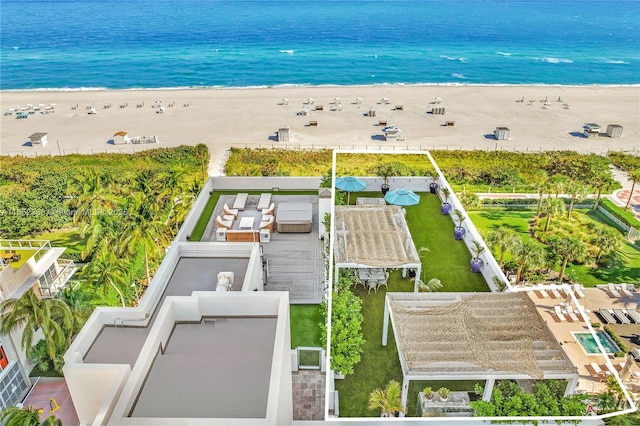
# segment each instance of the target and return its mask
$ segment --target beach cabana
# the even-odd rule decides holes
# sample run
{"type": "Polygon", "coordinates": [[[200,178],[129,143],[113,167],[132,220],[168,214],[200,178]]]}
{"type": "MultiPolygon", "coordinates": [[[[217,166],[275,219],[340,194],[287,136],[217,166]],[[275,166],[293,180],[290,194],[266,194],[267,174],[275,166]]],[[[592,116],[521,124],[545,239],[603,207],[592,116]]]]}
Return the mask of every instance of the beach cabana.
{"type": "Polygon", "coordinates": [[[508,127],[504,127],[498,126],[494,131],[494,137],[498,140],[509,140],[510,136],[510,130],[508,127]]]}
{"type": "Polygon", "coordinates": [[[618,138],[622,136],[623,126],[616,124],[609,124],[607,127],[606,134],[611,138],[618,138]]]}
{"type": "Polygon", "coordinates": [[[119,131],[113,135],[114,144],[127,144],[131,143],[131,141],[129,137],[127,132],[123,131],[119,131]]]}
{"type": "Polygon", "coordinates": [[[393,293],[386,294],[383,324],[382,345],[386,347],[390,319],[403,372],[402,405],[406,407],[409,381],[450,380],[475,380],[485,382],[483,399],[489,401],[496,380],[530,380],[553,379],[568,380],[565,395],[573,395],[578,383],[579,373],[537,310],[535,304],[525,292],[495,293],[393,293]]]}
{"type": "Polygon", "coordinates": [[[45,146],[48,142],[47,133],[38,132],[33,134],[29,137],[32,146],[45,146]]]}
{"type": "MultiPolygon", "coordinates": [[[[339,268],[368,269],[378,269],[401,268],[405,271],[412,269],[416,271],[416,276],[420,276],[421,262],[401,207],[389,205],[385,206],[335,206],[335,218],[334,222],[335,232],[334,254],[336,271],[334,272],[337,280],[339,268]]],[[[414,290],[417,291],[417,282],[414,290]]]]}

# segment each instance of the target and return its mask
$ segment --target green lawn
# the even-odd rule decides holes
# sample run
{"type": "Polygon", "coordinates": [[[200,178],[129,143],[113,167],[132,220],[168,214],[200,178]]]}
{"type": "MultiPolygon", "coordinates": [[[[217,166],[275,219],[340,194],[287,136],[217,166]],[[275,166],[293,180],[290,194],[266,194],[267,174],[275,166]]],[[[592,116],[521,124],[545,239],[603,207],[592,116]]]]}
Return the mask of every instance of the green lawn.
{"type": "MultiPolygon", "coordinates": [[[[408,279],[401,277],[401,270],[390,272],[388,290],[383,288],[376,293],[368,293],[359,285],[353,292],[363,300],[363,333],[366,341],[360,363],[356,365],[354,374],[336,382],[336,388],[339,393],[340,417],[376,417],[380,412],[367,410],[369,393],[376,388],[384,388],[391,379],[402,382],[402,374],[394,337],[390,327],[387,347],[382,346],[382,330],[384,310],[384,300],[387,291],[398,292],[412,292],[415,284],[408,279]]],[[[422,257],[426,280],[437,276],[443,284],[442,291],[459,292],[488,291],[488,287],[480,274],[470,273],[469,263],[471,256],[463,242],[455,240],[453,236],[454,225],[449,216],[445,216],[440,213],[440,199],[432,194],[422,193],[420,203],[415,206],[406,207],[408,224],[416,247],[428,247],[430,251],[422,257]]],[[[418,393],[424,386],[421,381],[421,386],[415,385],[410,386],[408,398],[409,414],[415,414],[415,403],[418,393]]],[[[473,390],[473,383],[467,382],[454,383],[440,384],[455,390],[473,390]]],[[[381,196],[373,193],[351,194],[352,204],[358,196],[381,196]]]]}
{"type": "Polygon", "coordinates": [[[86,239],[81,238],[77,228],[66,228],[40,234],[33,238],[24,238],[26,239],[45,240],[49,240],[53,247],[66,247],[66,250],[62,257],[66,255],[72,254],[80,256],[81,252],[84,250],[86,243],[86,239]]]}
{"type": "MultiPolygon", "coordinates": [[[[586,286],[593,286],[604,283],[637,283],[640,279],[640,250],[629,242],[625,240],[624,244],[618,252],[619,262],[612,268],[568,264],[567,273],[575,277],[582,284],[586,286]]],[[[500,226],[507,226],[512,228],[525,238],[530,238],[528,231],[528,223],[533,217],[536,211],[513,211],[501,209],[487,209],[479,211],[468,212],[470,218],[481,233],[494,229],[500,226]]],[[[597,211],[589,210],[577,210],[572,214],[581,215],[592,221],[604,224],[611,225],[610,221],[597,211]]],[[[507,255],[504,259],[509,260],[511,256],[507,255]]],[[[559,267],[554,268],[559,271],[559,267]]]]}
{"type": "Polygon", "coordinates": [[[313,305],[290,305],[291,348],[294,349],[301,346],[314,347],[320,347],[320,329],[319,325],[323,320],[319,304],[313,305]]]}

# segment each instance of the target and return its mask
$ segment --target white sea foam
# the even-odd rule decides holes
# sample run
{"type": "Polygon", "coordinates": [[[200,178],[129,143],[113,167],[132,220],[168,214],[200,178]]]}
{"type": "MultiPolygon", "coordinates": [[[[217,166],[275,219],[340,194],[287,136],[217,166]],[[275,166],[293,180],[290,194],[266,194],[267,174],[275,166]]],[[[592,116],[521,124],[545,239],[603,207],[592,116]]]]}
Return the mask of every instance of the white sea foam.
{"type": "Polygon", "coordinates": [[[284,53],[292,55],[295,53],[295,50],[291,49],[287,50],[279,50],[280,53],[284,53]]]}
{"type": "Polygon", "coordinates": [[[495,53],[502,56],[512,56],[512,54],[510,53],[498,51],[498,52],[495,53]]]}
{"type": "Polygon", "coordinates": [[[563,63],[573,63],[573,61],[568,59],[551,57],[533,57],[531,59],[543,62],[556,64],[563,63]]]}
{"type": "Polygon", "coordinates": [[[455,78],[464,79],[466,78],[463,74],[459,73],[454,73],[450,75],[455,78]]]}
{"type": "Polygon", "coordinates": [[[610,64],[629,64],[629,62],[621,60],[606,60],[603,62],[610,64]]]}
{"type": "Polygon", "coordinates": [[[466,62],[467,60],[466,58],[462,57],[453,57],[445,55],[440,55],[440,58],[446,59],[452,61],[466,62]]]}

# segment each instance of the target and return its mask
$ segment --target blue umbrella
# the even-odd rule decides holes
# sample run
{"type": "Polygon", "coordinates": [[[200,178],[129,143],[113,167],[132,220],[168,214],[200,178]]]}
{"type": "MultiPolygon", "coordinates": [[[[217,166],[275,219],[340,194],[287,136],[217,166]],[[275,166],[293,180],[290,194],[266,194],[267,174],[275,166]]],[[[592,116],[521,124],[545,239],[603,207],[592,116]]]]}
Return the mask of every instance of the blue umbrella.
{"type": "Polygon", "coordinates": [[[420,196],[409,190],[399,189],[398,190],[394,190],[387,193],[384,198],[387,202],[393,205],[406,206],[414,205],[419,204],[420,196]]]}
{"type": "Polygon", "coordinates": [[[336,179],[335,185],[339,190],[348,192],[348,205],[350,202],[350,192],[358,192],[363,190],[366,188],[366,184],[363,180],[353,177],[349,176],[347,177],[341,177],[336,179]]]}

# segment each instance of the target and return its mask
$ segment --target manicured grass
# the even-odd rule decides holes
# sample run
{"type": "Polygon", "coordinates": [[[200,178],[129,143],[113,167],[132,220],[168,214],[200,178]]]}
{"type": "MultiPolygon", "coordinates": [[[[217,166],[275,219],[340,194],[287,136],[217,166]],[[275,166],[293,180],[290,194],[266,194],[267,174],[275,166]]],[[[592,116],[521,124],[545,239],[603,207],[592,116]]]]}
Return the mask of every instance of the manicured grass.
{"type": "MultiPolygon", "coordinates": [[[[574,265],[569,263],[567,267],[567,273],[576,278],[578,282],[586,286],[593,286],[604,283],[636,283],[640,278],[640,249],[625,240],[621,248],[617,253],[619,259],[618,263],[611,268],[597,267],[589,265],[574,265]]],[[[487,209],[479,211],[468,212],[470,218],[479,230],[483,233],[501,226],[508,226],[515,230],[524,238],[531,238],[528,233],[528,223],[533,217],[536,211],[513,211],[501,209],[487,209]]],[[[591,210],[576,210],[572,215],[579,215],[592,221],[611,226],[611,222],[599,212],[591,210]]],[[[512,257],[508,254],[504,259],[508,260],[512,257]]],[[[559,267],[554,268],[559,271],[559,267]]]]}
{"type": "MultiPolygon", "coordinates": [[[[360,362],[356,365],[354,374],[336,382],[336,388],[339,393],[340,417],[353,417],[378,416],[380,412],[367,410],[369,392],[377,388],[384,388],[391,379],[402,382],[402,373],[392,329],[389,327],[389,337],[387,346],[381,346],[385,296],[387,291],[398,292],[413,292],[414,282],[401,277],[401,270],[390,272],[388,290],[383,287],[376,293],[368,293],[359,285],[353,292],[363,300],[363,334],[366,341],[360,362]]],[[[430,251],[423,256],[424,276],[426,280],[436,277],[444,284],[440,291],[461,292],[488,291],[488,287],[481,274],[470,273],[469,262],[472,257],[463,242],[454,240],[453,232],[454,225],[450,217],[440,214],[440,199],[433,194],[421,193],[421,199],[418,205],[406,207],[408,221],[412,237],[417,248],[428,247],[430,251]]],[[[415,414],[415,402],[422,387],[410,386],[408,401],[409,405],[413,404],[411,414],[415,414]]],[[[463,384],[445,386],[458,390],[460,385],[466,390],[473,390],[473,383],[460,382],[463,384]]],[[[352,194],[352,201],[359,196],[381,196],[373,193],[352,194]]]]}
{"type": "Polygon", "coordinates": [[[320,347],[320,335],[321,331],[319,325],[323,320],[320,309],[320,305],[316,304],[310,305],[290,305],[291,348],[294,349],[301,346],[314,347],[320,347]]]}
{"type": "MultiPolygon", "coordinates": [[[[63,254],[62,258],[71,254],[76,255],[79,257],[86,245],[86,239],[81,238],[77,228],[66,228],[48,232],[37,235],[34,239],[37,240],[49,240],[53,247],[66,247],[65,253],[63,254]]],[[[25,239],[31,239],[30,237],[25,239]]]]}
{"type": "MultiPolygon", "coordinates": [[[[215,191],[210,197],[190,236],[190,241],[196,242],[200,241],[217,203],[220,196],[223,195],[234,195],[243,191],[215,191]]],[[[314,195],[318,193],[315,191],[278,191],[275,195],[314,195]]],[[[251,195],[258,195],[265,191],[248,191],[247,193],[251,195]]]]}

